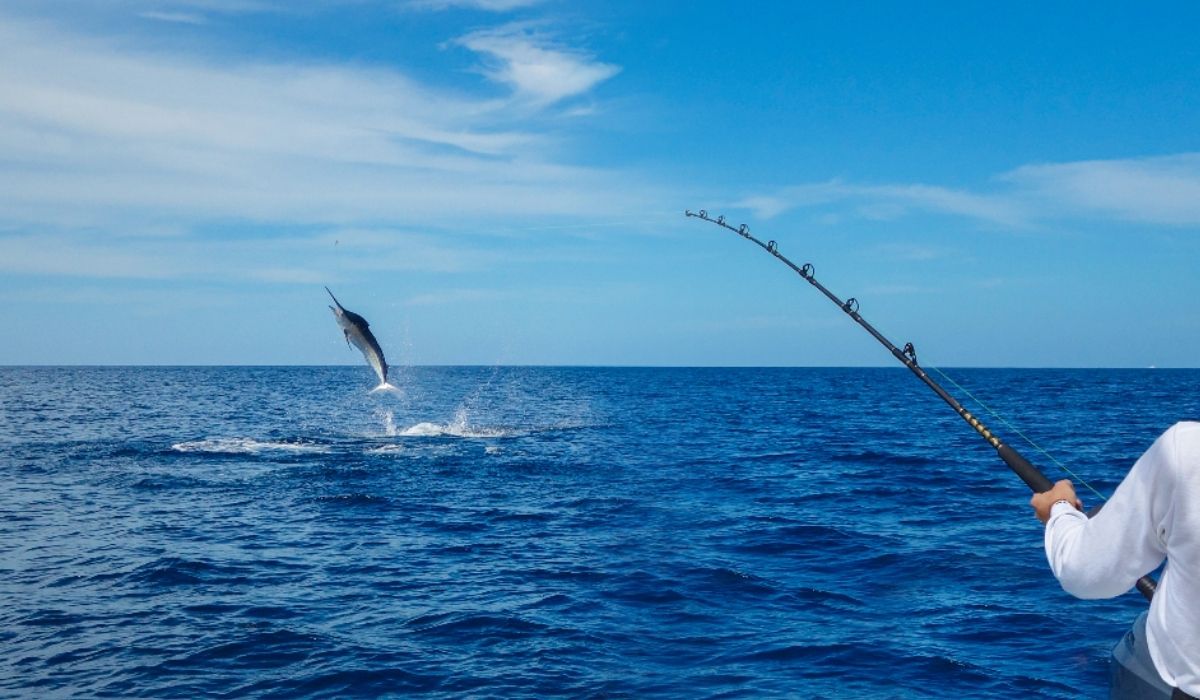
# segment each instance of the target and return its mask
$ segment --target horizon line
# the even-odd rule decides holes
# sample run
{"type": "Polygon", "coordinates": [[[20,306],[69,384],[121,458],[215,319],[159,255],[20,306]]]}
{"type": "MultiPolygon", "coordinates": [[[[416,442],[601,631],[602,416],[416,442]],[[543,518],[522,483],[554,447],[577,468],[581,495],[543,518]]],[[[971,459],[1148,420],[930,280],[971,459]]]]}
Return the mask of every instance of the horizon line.
{"type": "MultiPolygon", "coordinates": [[[[895,364],[862,365],[690,365],[646,364],[561,364],[515,363],[509,364],[489,363],[441,364],[420,364],[390,365],[389,369],[404,368],[499,368],[624,369],[908,369],[905,365],[895,364]]],[[[81,363],[69,364],[54,363],[38,364],[0,364],[0,369],[109,368],[152,368],[156,369],[185,368],[321,368],[358,367],[355,363],[335,364],[214,364],[175,364],[167,363],[145,364],[102,363],[88,364],[81,363]]],[[[1200,366],[1123,366],[1011,365],[941,365],[940,369],[1033,370],[1125,370],[1136,371],[1175,370],[1200,370],[1200,366]]],[[[935,368],[934,364],[917,366],[935,368]]]]}

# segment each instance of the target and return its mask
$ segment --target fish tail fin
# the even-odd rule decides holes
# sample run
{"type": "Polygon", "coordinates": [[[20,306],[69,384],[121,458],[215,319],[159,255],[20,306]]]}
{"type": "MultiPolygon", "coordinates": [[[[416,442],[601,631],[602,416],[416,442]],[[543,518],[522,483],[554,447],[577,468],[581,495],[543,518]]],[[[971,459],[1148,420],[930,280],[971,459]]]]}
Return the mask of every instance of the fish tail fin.
{"type": "Polygon", "coordinates": [[[396,392],[400,390],[393,385],[385,381],[381,382],[376,388],[372,389],[370,393],[374,393],[382,391],[391,391],[396,392]]]}

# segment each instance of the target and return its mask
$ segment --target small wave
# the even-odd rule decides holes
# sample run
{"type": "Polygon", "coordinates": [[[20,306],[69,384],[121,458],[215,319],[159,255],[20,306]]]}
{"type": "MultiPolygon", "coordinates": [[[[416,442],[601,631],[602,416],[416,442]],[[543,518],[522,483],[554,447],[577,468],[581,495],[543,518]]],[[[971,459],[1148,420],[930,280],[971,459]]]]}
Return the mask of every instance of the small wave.
{"type": "MultiPolygon", "coordinates": [[[[291,679],[279,684],[283,695],[304,697],[389,696],[396,694],[427,692],[444,687],[445,683],[455,679],[450,674],[432,674],[425,670],[410,670],[398,668],[374,669],[355,669],[324,671],[310,676],[291,679]]],[[[260,683],[246,687],[244,694],[240,691],[234,695],[252,694],[250,690],[260,690],[260,683]]]]}
{"type": "Polygon", "coordinates": [[[676,580],[660,576],[646,571],[639,570],[622,575],[609,586],[601,590],[600,594],[606,598],[647,606],[678,603],[688,600],[688,596],[679,589],[687,589],[676,580]]]}
{"type": "Polygon", "coordinates": [[[391,500],[384,496],[365,493],[351,493],[349,494],[331,495],[321,496],[315,499],[316,503],[329,504],[337,506],[358,507],[364,506],[379,507],[391,505],[391,500]]]}
{"type": "Polygon", "coordinates": [[[423,615],[408,621],[405,625],[416,632],[426,635],[454,638],[460,635],[469,635],[486,639],[517,639],[544,632],[550,629],[547,625],[527,619],[519,615],[496,612],[484,612],[470,613],[461,612],[457,613],[435,613],[423,615]]]}
{"type": "Polygon", "coordinates": [[[520,607],[525,610],[544,608],[563,608],[574,604],[575,601],[568,595],[561,593],[553,593],[542,597],[536,600],[526,603],[520,607]]]}
{"type": "Polygon", "coordinates": [[[911,467],[924,467],[937,464],[937,460],[921,455],[903,454],[873,450],[864,450],[831,454],[829,459],[835,462],[868,465],[880,465],[888,467],[902,466],[911,467]]]}
{"type": "Polygon", "coordinates": [[[203,488],[209,484],[203,480],[184,476],[161,474],[152,474],[141,478],[131,485],[131,489],[154,491],[176,489],[186,489],[203,488]]]}
{"type": "Polygon", "coordinates": [[[188,453],[192,452],[222,454],[257,454],[265,452],[283,452],[296,454],[313,453],[325,453],[331,451],[327,445],[303,442],[279,441],[262,441],[251,438],[206,438],[206,439],[177,443],[170,446],[173,451],[188,453]]]}
{"type": "Polygon", "coordinates": [[[742,655],[738,660],[752,662],[789,662],[808,661],[827,666],[846,666],[853,665],[857,653],[862,651],[860,647],[846,643],[820,644],[803,643],[778,646],[763,645],[742,655]]]}
{"type": "Polygon", "coordinates": [[[774,583],[761,577],[740,570],[723,567],[700,567],[687,570],[692,587],[725,595],[738,594],[756,597],[765,597],[778,594],[780,591],[774,583]]]}
{"type": "Polygon", "coordinates": [[[260,620],[280,620],[291,619],[301,617],[303,613],[286,607],[265,605],[267,606],[249,606],[239,611],[242,617],[260,620]]]}
{"type": "Polygon", "coordinates": [[[797,524],[777,527],[755,528],[736,533],[736,538],[728,545],[731,550],[748,554],[765,555],[803,554],[810,552],[839,552],[848,549],[859,550],[861,540],[857,533],[848,532],[831,526],[806,524],[797,524]]]}
{"type": "Polygon", "coordinates": [[[85,617],[58,609],[48,608],[46,609],[39,609],[18,620],[19,624],[38,627],[64,627],[85,622],[85,617]]]}
{"type": "Polygon", "coordinates": [[[317,635],[281,627],[262,631],[254,630],[233,638],[223,635],[212,639],[216,642],[185,655],[168,660],[165,665],[171,669],[182,670],[210,666],[215,663],[222,663],[251,669],[274,668],[290,663],[303,661],[322,646],[322,639],[317,635]]]}
{"type": "Polygon", "coordinates": [[[137,585],[168,586],[207,583],[238,583],[248,580],[242,567],[212,563],[206,561],[186,559],[179,557],[161,557],[155,560],[145,563],[124,574],[123,578],[129,583],[137,585]]]}

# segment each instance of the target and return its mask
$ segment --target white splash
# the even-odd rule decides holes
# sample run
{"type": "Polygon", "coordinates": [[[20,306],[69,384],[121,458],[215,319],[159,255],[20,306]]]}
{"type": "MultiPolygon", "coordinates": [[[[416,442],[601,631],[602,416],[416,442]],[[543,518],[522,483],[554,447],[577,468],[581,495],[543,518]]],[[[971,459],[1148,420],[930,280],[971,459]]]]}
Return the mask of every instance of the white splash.
{"type": "Polygon", "coordinates": [[[446,425],[427,422],[421,422],[397,433],[398,436],[413,437],[438,437],[445,436],[465,438],[496,438],[513,436],[513,432],[500,429],[484,428],[473,428],[451,424],[446,425]]]}
{"type": "Polygon", "coordinates": [[[398,435],[399,433],[394,420],[394,415],[392,411],[382,411],[375,414],[380,417],[383,423],[384,435],[391,437],[398,435]]]}
{"type": "Polygon", "coordinates": [[[442,424],[430,422],[421,422],[401,431],[391,434],[408,437],[440,437],[444,436],[466,438],[495,438],[510,437],[516,434],[515,431],[496,428],[480,427],[471,425],[468,418],[468,411],[464,408],[459,408],[453,421],[447,424],[442,424]]]}

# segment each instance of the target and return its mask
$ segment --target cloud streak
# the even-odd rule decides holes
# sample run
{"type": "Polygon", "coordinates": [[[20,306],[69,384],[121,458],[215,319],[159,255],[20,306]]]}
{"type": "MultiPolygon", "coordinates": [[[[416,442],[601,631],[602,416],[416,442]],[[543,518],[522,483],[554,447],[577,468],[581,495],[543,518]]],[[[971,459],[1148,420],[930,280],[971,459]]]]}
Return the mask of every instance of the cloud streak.
{"type": "Polygon", "coordinates": [[[514,264],[513,258],[479,243],[479,238],[452,243],[427,234],[395,229],[341,229],[324,232],[257,238],[166,236],[99,236],[85,232],[43,232],[0,236],[0,272],[10,275],[143,280],[185,279],[266,282],[276,284],[316,284],[364,272],[416,272],[448,274],[476,271],[503,263],[514,264]]]}
{"type": "Polygon", "coordinates": [[[991,225],[1021,227],[1064,218],[1115,218],[1128,222],[1182,226],[1200,226],[1200,153],[1187,153],[1154,158],[1101,160],[1023,166],[996,176],[989,191],[973,191],[926,184],[860,184],[838,180],[787,187],[763,194],[748,195],[734,204],[752,211],[761,218],[768,219],[795,209],[819,208],[836,211],[839,215],[886,220],[897,219],[917,212],[959,217],[991,225]]]}
{"type": "Polygon", "coordinates": [[[455,43],[491,59],[481,71],[491,80],[509,86],[518,97],[535,106],[546,106],[587,92],[600,83],[616,75],[620,69],[616,66],[596,61],[584,53],[557,46],[539,34],[529,24],[517,23],[493,29],[478,31],[460,38],[455,43]]]}
{"type": "Polygon", "coordinates": [[[1029,165],[1016,169],[1002,178],[1024,190],[1027,195],[1065,213],[1095,216],[1114,216],[1127,221],[1182,226],[1200,226],[1200,153],[1187,153],[1163,157],[1117,160],[1097,160],[1058,164],[1029,165]]]}
{"type": "Polygon", "coordinates": [[[540,4],[545,0],[413,0],[406,5],[414,9],[440,11],[455,8],[461,8],[476,9],[500,13],[533,6],[540,4]]]}
{"type": "MultiPolygon", "coordinates": [[[[37,25],[0,21],[0,118],[0,186],[6,193],[0,223],[102,227],[142,222],[225,219],[343,224],[366,221],[426,222],[448,216],[467,220],[499,216],[572,217],[616,200],[638,209],[649,200],[624,175],[555,161],[555,144],[529,128],[511,128],[513,100],[475,98],[426,86],[397,71],[358,66],[219,62],[185,55],[144,53],[37,25]]],[[[528,88],[548,100],[586,91],[595,78],[559,81],[554,75],[547,88],[528,88]]],[[[547,65],[572,66],[568,53],[546,52],[547,65]]],[[[589,76],[586,62],[575,66],[589,76]]]]}
{"type": "Polygon", "coordinates": [[[831,205],[844,205],[861,217],[875,219],[895,219],[914,211],[956,215],[994,223],[1012,225],[1020,223],[1025,216],[1020,203],[1005,197],[975,194],[943,187],[923,184],[862,185],[833,180],[827,182],[788,187],[768,195],[756,195],[745,198],[736,204],[755,211],[761,218],[771,218],[791,209],[831,205]]]}
{"type": "Polygon", "coordinates": [[[146,11],[138,14],[140,18],[170,23],[182,24],[199,25],[207,24],[207,19],[203,16],[195,13],[175,12],[151,11],[146,11]]]}

